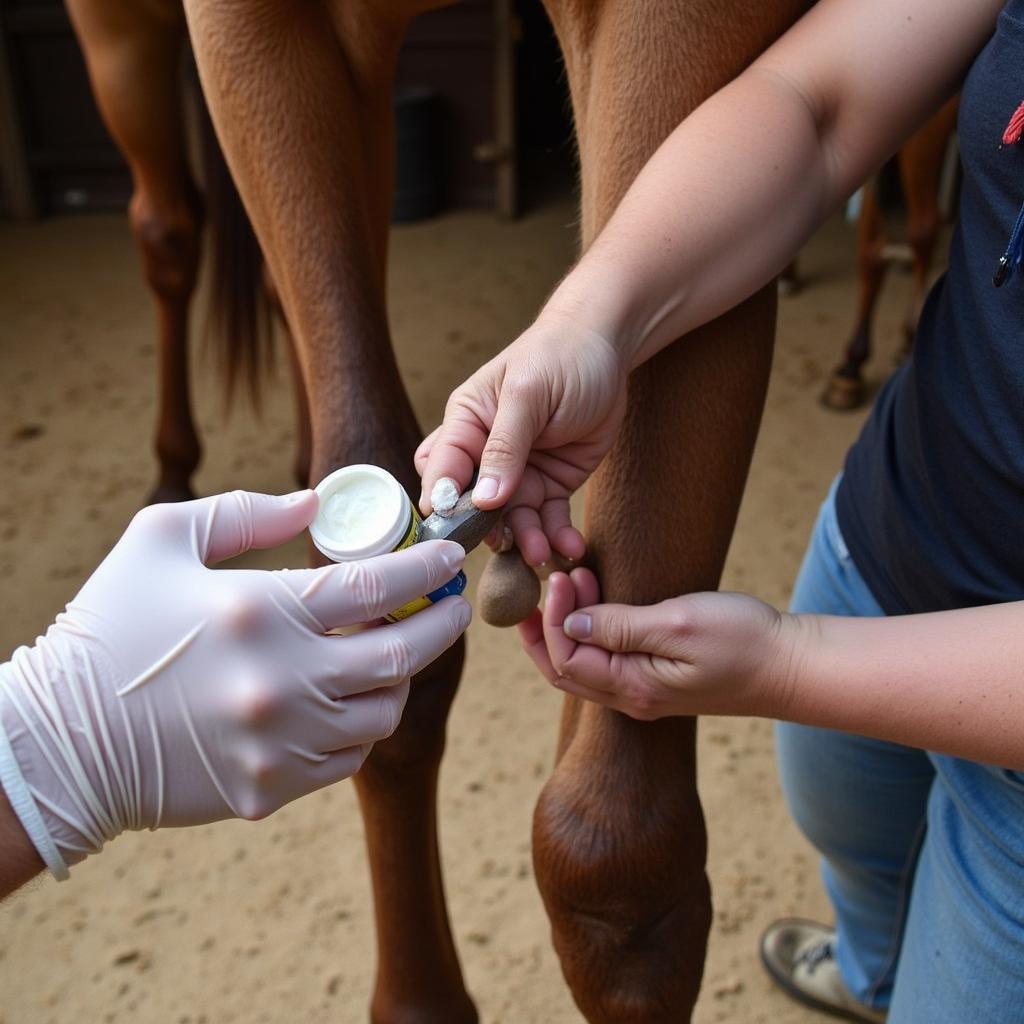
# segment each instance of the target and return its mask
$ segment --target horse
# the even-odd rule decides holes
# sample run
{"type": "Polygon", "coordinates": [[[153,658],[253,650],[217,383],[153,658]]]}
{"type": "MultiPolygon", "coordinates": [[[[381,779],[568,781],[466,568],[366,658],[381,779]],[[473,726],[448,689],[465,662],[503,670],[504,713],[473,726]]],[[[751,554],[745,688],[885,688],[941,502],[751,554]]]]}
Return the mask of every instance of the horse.
{"type": "MultiPolygon", "coordinates": [[[[399,46],[412,17],[451,0],[328,0],[300,5],[281,0],[184,1],[185,18],[212,121],[259,242],[295,343],[309,425],[310,481],[353,461],[377,463],[418,494],[412,455],[422,436],[391,351],[385,302],[385,271],[393,169],[391,89],[399,46]]],[[[535,872],[566,981],[583,1016],[593,1024],[675,1024],[689,1018],[699,991],[711,914],[704,821],[696,789],[695,720],[683,718],[644,723],[570,697],[563,708],[555,767],[534,811],[533,842],[535,872]]],[[[647,604],[685,591],[712,589],[718,584],[758,430],[773,350],[775,285],[653,358],[630,376],[628,411],[619,438],[589,486],[586,534],[608,600],[647,604]]],[[[810,0],[544,0],[567,70],[580,171],[580,243],[592,242],[647,159],[686,114],[750,63],[804,11],[810,0]]],[[[463,979],[446,911],[436,833],[436,786],[448,715],[465,659],[461,642],[416,678],[402,724],[390,739],[378,745],[355,781],[365,821],[376,913],[378,964],[369,1017],[376,1024],[475,1024],[478,1015],[463,979]]],[[[184,37],[179,0],[68,0],[102,109],[133,170],[131,219],[159,310],[163,343],[177,352],[171,388],[181,386],[183,317],[195,280],[200,210],[178,146],[179,118],[168,89],[184,37]]]]}
{"type": "Polygon", "coordinates": [[[859,286],[854,330],[845,348],[843,361],[832,374],[821,400],[827,408],[843,411],[859,408],[864,403],[866,390],[862,370],[872,351],[872,324],[875,308],[890,264],[899,263],[910,266],[913,277],[911,300],[903,323],[903,343],[898,358],[901,363],[912,351],[917,322],[924,303],[933,254],[943,220],[943,169],[956,119],[958,98],[949,101],[903,144],[896,158],[907,213],[905,246],[891,245],[888,240],[885,221],[879,200],[877,177],[865,185],[858,223],[857,256],[859,286]]]}
{"type": "MultiPolygon", "coordinates": [[[[92,90],[104,122],[130,168],[133,190],[128,212],[145,279],[154,300],[158,340],[158,376],[155,445],[159,476],[145,503],[186,500],[195,497],[190,481],[201,460],[201,445],[192,412],[189,382],[189,312],[198,279],[204,221],[210,228],[212,266],[209,315],[225,372],[225,397],[229,404],[240,382],[258,407],[261,377],[272,364],[272,320],[279,311],[272,281],[265,273],[261,252],[218,146],[194,74],[188,75],[186,27],[180,1],[136,0],[122,4],[92,0],[67,0],[67,9],[86,61],[92,90]],[[188,125],[191,99],[195,98],[204,187],[201,192],[189,164],[188,125]]],[[[308,484],[310,452],[308,409],[293,346],[288,344],[297,416],[297,448],[293,472],[300,487],[308,484]]]]}

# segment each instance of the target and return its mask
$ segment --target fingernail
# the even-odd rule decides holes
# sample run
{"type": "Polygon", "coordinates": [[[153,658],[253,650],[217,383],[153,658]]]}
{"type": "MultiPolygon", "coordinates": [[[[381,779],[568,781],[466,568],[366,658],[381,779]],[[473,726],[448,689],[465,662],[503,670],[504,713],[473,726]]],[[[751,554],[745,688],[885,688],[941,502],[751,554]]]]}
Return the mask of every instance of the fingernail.
{"type": "Polygon", "coordinates": [[[575,612],[568,616],[564,623],[563,628],[566,635],[574,639],[581,640],[591,639],[592,631],[592,616],[585,612],[575,612]]]}
{"type": "Polygon", "coordinates": [[[461,544],[451,541],[444,541],[441,553],[443,559],[448,570],[454,574],[458,572],[462,567],[467,553],[461,544]]]}
{"type": "Polygon", "coordinates": [[[473,500],[490,500],[495,498],[498,494],[499,485],[498,480],[492,477],[481,477],[474,488],[473,495],[473,500]]]}
{"type": "Polygon", "coordinates": [[[282,501],[287,505],[292,505],[300,503],[308,499],[312,489],[307,488],[282,496],[282,501]]]}

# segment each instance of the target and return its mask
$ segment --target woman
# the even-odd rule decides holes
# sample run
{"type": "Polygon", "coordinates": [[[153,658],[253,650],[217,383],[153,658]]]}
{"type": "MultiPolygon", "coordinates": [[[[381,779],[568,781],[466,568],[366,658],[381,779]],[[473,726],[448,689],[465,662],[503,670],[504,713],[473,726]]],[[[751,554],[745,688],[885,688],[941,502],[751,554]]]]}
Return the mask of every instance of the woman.
{"type": "Polygon", "coordinates": [[[464,484],[479,463],[475,500],[483,508],[510,503],[508,522],[526,559],[537,565],[554,549],[574,559],[583,553],[583,539],[569,523],[567,501],[608,451],[624,412],[626,375],[651,355],[748,296],[785,266],[814,228],[962,84],[960,132],[965,181],[949,270],[928,297],[913,358],[888,382],[821,513],[794,595],[791,619],[740,595],[698,595],[644,609],[598,605],[597,581],[585,570],[553,577],[544,618],[531,617],[522,628],[525,644],[556,686],[641,717],[687,713],[758,714],[790,719],[776,730],[783,789],[799,825],[820,850],[837,927],[782,921],[763,938],[762,955],[772,974],[797,998],[853,1019],[896,1023],[1021,1020],[1024,973],[1024,604],[983,607],[1024,599],[1024,549],[1017,536],[1024,498],[1024,274],[1018,274],[1024,243],[1024,0],[885,1],[821,0],[787,35],[679,126],[642,171],[604,231],[521,337],[453,393],[444,422],[417,453],[426,495],[443,475],[464,484]],[[881,623],[877,616],[926,613],[881,623]]]}

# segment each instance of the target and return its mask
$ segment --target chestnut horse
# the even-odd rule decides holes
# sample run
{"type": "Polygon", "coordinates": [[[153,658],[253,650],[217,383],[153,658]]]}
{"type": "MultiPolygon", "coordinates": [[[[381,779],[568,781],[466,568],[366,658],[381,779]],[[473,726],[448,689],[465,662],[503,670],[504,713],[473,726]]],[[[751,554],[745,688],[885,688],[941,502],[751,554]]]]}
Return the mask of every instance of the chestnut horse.
{"type": "MultiPolygon", "coordinates": [[[[444,0],[184,1],[193,47],[213,122],[262,247],[295,342],[311,413],[312,480],[348,462],[372,462],[390,469],[414,495],[419,491],[411,456],[422,436],[397,371],[385,311],[385,270],[393,165],[391,86],[399,47],[410,19],[444,0]]],[[[542,793],[534,821],[534,865],[566,979],[585,1018],[596,1024],[676,1024],[689,1018],[699,989],[712,910],[705,870],[706,836],[695,780],[695,721],[679,718],[646,724],[570,698],[564,709],[555,772],[542,793]]],[[[643,603],[717,585],[732,532],[763,404],[774,338],[775,286],[661,353],[631,377],[629,410],[619,439],[591,483],[587,536],[608,600],[643,603]]],[[[580,161],[582,246],[593,240],[646,160],[682,117],[741,70],[798,17],[808,0],[545,0],[567,67],[580,161]]],[[[400,730],[377,748],[355,780],[365,819],[376,907],[378,970],[370,1017],[377,1024],[472,1024],[478,1015],[465,989],[445,907],[436,835],[436,786],[448,712],[465,658],[461,643],[417,678],[400,730]]],[[[180,330],[195,276],[199,214],[179,143],[180,116],[169,92],[183,34],[177,0],[69,0],[104,114],[134,173],[133,218],[164,329],[180,330]]]]}
{"type": "Polygon", "coordinates": [[[889,245],[875,179],[867,183],[863,191],[863,203],[858,222],[857,256],[859,284],[855,327],[844,353],[843,362],[834,372],[821,399],[827,408],[846,411],[860,407],[866,398],[862,369],[872,352],[872,324],[875,307],[890,265],[894,262],[909,263],[914,278],[911,300],[903,325],[903,345],[898,359],[905,359],[912,349],[917,323],[926,295],[933,254],[942,222],[941,196],[942,172],[956,118],[958,98],[953,98],[901,146],[896,158],[907,212],[906,247],[889,245]]]}

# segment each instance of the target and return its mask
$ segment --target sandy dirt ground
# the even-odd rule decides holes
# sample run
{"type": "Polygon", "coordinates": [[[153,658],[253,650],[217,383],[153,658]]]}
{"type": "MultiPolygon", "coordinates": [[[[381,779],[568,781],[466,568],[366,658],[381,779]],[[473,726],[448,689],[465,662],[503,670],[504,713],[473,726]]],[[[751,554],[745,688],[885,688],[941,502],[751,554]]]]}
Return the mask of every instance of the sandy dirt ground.
{"type": "MultiPolygon", "coordinates": [[[[62,884],[42,880],[0,907],[0,1023],[11,1024],[290,1022],[364,1022],[374,966],[371,910],[360,823],[351,786],[344,784],[295,803],[266,821],[124,836],[62,884]]],[[[150,452],[155,353],[153,319],[123,218],[99,217],[0,227],[0,634],[0,655],[42,630],[115,540],[155,478],[150,452]]],[[[532,874],[528,831],[535,798],[551,768],[560,700],[531,670],[511,635],[473,624],[468,669],[453,713],[441,787],[442,842],[453,925],[470,987],[486,1024],[565,1024],[581,1020],[562,981],[532,874]]],[[[700,729],[701,790],[710,832],[709,868],[716,906],[704,987],[694,1021],[793,1024],[818,1019],[774,991],[757,964],[759,931],[780,914],[827,915],[814,856],[787,817],[775,778],[770,724],[754,719],[707,719],[700,729]]],[[[524,327],[574,249],[573,204],[565,199],[508,226],[483,213],[461,213],[394,232],[391,285],[394,334],[405,377],[423,425],[436,423],[449,390],[524,327]]],[[[853,307],[853,232],[836,219],[808,246],[802,259],[806,288],[782,304],[778,351],[763,429],[724,582],[784,605],[818,504],[863,416],[824,412],[817,399],[847,331],[853,307]]],[[[197,481],[203,494],[236,487],[272,491],[291,490],[292,416],[287,380],[277,381],[261,422],[242,410],[225,423],[210,363],[198,359],[196,407],[208,453],[197,481]]],[[[869,369],[875,382],[889,372],[908,282],[897,273],[879,311],[881,351],[869,369]]],[[[246,562],[255,565],[302,564],[302,540],[246,562]]],[[[483,567],[479,552],[469,564],[471,578],[483,567]]]]}

